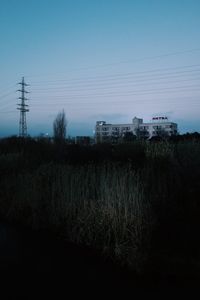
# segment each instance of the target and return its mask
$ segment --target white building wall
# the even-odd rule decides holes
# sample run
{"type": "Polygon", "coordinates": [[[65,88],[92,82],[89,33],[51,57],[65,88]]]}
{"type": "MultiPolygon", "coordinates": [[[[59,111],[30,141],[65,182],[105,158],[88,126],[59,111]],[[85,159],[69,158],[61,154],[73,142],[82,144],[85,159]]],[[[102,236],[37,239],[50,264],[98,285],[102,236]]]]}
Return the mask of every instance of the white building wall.
{"type": "Polygon", "coordinates": [[[132,119],[132,123],[126,124],[108,124],[104,121],[98,121],[96,122],[95,133],[95,138],[97,142],[105,141],[105,140],[110,138],[113,137],[123,137],[124,133],[128,132],[132,132],[135,135],[137,135],[138,131],[145,133],[146,132],[148,136],[148,138],[150,138],[154,136],[158,136],[161,132],[163,134],[165,133],[170,136],[170,135],[177,134],[177,124],[175,123],[163,120],[155,122],[156,121],[154,121],[150,123],[143,123],[143,119],[142,119],[135,117],[132,119]]]}

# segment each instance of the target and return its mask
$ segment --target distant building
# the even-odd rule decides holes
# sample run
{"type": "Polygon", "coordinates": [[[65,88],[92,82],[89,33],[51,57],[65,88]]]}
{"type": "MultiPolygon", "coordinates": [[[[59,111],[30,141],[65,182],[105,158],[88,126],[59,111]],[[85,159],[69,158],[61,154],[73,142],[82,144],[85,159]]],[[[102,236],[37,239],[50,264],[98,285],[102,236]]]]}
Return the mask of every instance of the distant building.
{"type": "Polygon", "coordinates": [[[100,142],[113,141],[131,134],[141,138],[149,139],[156,136],[169,136],[177,134],[177,124],[169,121],[167,117],[154,117],[151,122],[147,123],[143,123],[143,119],[135,117],[132,119],[132,123],[126,124],[108,124],[104,121],[97,121],[95,128],[95,139],[96,143],[100,142]]]}

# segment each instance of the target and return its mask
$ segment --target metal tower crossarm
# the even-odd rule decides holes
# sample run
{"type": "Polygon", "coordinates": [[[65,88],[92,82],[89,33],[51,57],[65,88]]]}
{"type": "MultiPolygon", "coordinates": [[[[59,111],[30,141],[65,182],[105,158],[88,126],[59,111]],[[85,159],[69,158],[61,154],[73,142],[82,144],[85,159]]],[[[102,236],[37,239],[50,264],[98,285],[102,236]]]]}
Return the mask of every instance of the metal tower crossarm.
{"type": "Polygon", "coordinates": [[[29,85],[25,83],[24,77],[22,77],[22,81],[17,84],[20,84],[22,88],[17,91],[21,92],[21,96],[18,99],[22,100],[20,101],[22,102],[17,104],[19,107],[16,108],[20,111],[19,129],[19,136],[22,137],[27,137],[27,127],[26,116],[26,112],[29,112],[28,105],[24,102],[28,100],[25,96],[26,92],[27,93],[29,92],[25,90],[25,86],[27,86],[29,85]]]}

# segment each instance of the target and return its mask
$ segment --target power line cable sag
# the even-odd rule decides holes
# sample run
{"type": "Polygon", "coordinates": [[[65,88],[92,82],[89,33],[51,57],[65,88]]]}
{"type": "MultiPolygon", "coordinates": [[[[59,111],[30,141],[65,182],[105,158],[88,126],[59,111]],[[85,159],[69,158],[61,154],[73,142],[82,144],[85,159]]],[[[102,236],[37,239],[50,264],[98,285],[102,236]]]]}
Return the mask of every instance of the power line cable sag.
{"type": "Polygon", "coordinates": [[[127,83],[136,83],[141,82],[146,83],[151,82],[151,83],[155,81],[157,83],[159,83],[159,81],[162,83],[166,81],[171,79],[172,80],[178,78],[185,78],[189,80],[193,79],[195,80],[200,78],[200,69],[199,72],[196,74],[189,74],[189,77],[185,77],[186,74],[182,74],[176,75],[166,76],[152,77],[142,79],[138,78],[131,78],[125,79],[127,78],[122,79],[110,80],[111,81],[106,80],[105,82],[100,81],[94,82],[86,82],[79,84],[71,83],[60,86],[61,85],[54,86],[54,85],[39,87],[40,88],[33,86],[34,91],[38,91],[42,90],[51,89],[51,90],[56,89],[68,88],[81,87],[100,86],[112,85],[116,84],[117,85],[127,83]]]}
{"type": "MultiPolygon", "coordinates": [[[[159,101],[161,103],[167,101],[166,103],[168,104],[168,102],[172,102],[176,103],[180,101],[183,103],[183,99],[182,97],[180,98],[175,98],[170,99],[170,98],[162,100],[158,99],[143,99],[142,101],[137,99],[126,100],[122,101],[106,101],[96,102],[98,101],[90,102],[75,102],[77,103],[71,102],[61,102],[51,103],[51,105],[72,104],[72,105],[77,104],[87,105],[106,104],[118,104],[116,103],[123,105],[126,103],[138,103],[142,105],[145,102],[151,104],[159,101]]],[[[194,101],[195,100],[191,101],[191,99],[187,98],[187,101],[189,101],[189,104],[195,103],[196,104],[200,104],[200,102],[198,99],[194,101]]],[[[33,105],[33,108],[35,108],[35,105],[33,105]]],[[[39,104],[38,107],[40,107],[42,108],[39,104]]],[[[46,106],[42,107],[45,109],[46,106]]]]}
{"type": "MultiPolygon", "coordinates": [[[[138,73],[144,73],[142,72],[132,73],[118,74],[118,75],[122,77],[117,78],[116,77],[110,79],[122,80],[123,75],[124,77],[125,75],[124,79],[129,78],[129,75],[132,75],[137,76],[134,80],[136,82],[144,81],[149,80],[153,80],[160,79],[162,80],[166,78],[174,78],[180,76],[185,76],[185,72],[187,74],[188,72],[192,74],[191,72],[198,73],[195,75],[198,75],[200,71],[200,69],[194,69],[192,70],[186,70],[177,72],[173,72],[161,74],[151,74],[147,76],[139,76],[138,77],[138,73]],[[174,75],[172,76],[169,75],[174,75]],[[151,77],[154,76],[153,78],[151,77]]],[[[3,98],[4,98],[13,93],[15,91],[10,91],[10,92],[6,94],[0,95],[0,99],[3,98]]],[[[104,85],[109,83],[106,77],[107,76],[103,76],[102,80],[105,81],[104,85]]],[[[90,81],[86,80],[88,78],[81,78],[79,79],[84,80],[84,87],[85,85],[85,79],[87,83],[90,81]]],[[[179,70],[181,68],[185,68],[190,67],[195,65],[192,65],[188,66],[178,67],[179,70]]],[[[173,69],[177,69],[177,68],[166,68],[165,70],[173,69]]],[[[68,82],[70,81],[68,80],[63,80],[68,82]]],[[[153,71],[159,71],[157,69],[153,71]]],[[[32,84],[32,87],[34,87],[34,84],[32,84]]],[[[98,83],[102,81],[98,81],[97,83],[98,83]]],[[[41,84],[44,86],[44,85],[42,82],[41,84]]],[[[91,79],[94,79],[92,76],[91,79]]],[[[196,66],[200,66],[200,65],[196,65],[196,66]]],[[[158,69],[160,70],[164,70],[162,69],[158,69]]],[[[11,88],[13,86],[12,84],[11,88]]],[[[93,85],[93,80],[92,83],[93,85]]]]}
{"type": "Polygon", "coordinates": [[[0,100],[1,99],[5,98],[12,94],[14,94],[14,91],[10,91],[10,92],[0,96],[0,100]]]}
{"type": "MultiPolygon", "coordinates": [[[[103,64],[94,66],[83,67],[79,68],[71,69],[70,72],[74,71],[87,70],[101,68],[103,68],[117,65],[130,63],[139,62],[147,60],[153,60],[158,58],[162,58],[166,57],[179,55],[188,53],[199,52],[200,50],[200,48],[195,48],[191,49],[183,50],[178,51],[170,52],[159,55],[152,56],[140,58],[133,59],[121,61],[116,62],[112,63],[103,64]]],[[[52,76],[48,72],[48,74],[40,75],[40,77],[44,76],[46,77],[48,76],[52,76]]],[[[39,77],[38,75],[30,75],[27,77],[39,77]]],[[[64,73],[66,72],[60,72],[56,74],[59,74],[64,73]]],[[[54,75],[52,75],[55,76],[55,72],[54,71],[54,75]]]]}
{"type": "MultiPolygon", "coordinates": [[[[97,79],[107,81],[107,79],[114,79],[118,78],[120,79],[124,77],[126,78],[131,77],[141,78],[149,76],[150,77],[155,76],[175,74],[188,73],[195,72],[199,72],[200,70],[200,69],[194,69],[188,70],[187,69],[190,66],[186,66],[182,67],[174,68],[156,69],[147,71],[122,73],[107,75],[95,76],[85,77],[87,76],[75,78],[77,77],[72,78],[57,80],[52,80],[50,81],[46,80],[37,82],[34,82],[33,80],[32,85],[42,85],[45,83],[49,83],[49,84],[62,82],[66,82],[87,81],[91,80],[92,82],[97,79]],[[156,73],[162,71],[164,71],[164,73],[158,74],[150,74],[152,73],[156,73]],[[180,71],[176,71],[176,70],[180,69],[184,69],[182,68],[187,68],[185,69],[187,70],[180,71]],[[171,72],[167,72],[170,70],[175,70],[175,71],[171,72]],[[148,75],[143,75],[146,74],[148,75]]],[[[195,65],[199,68],[200,66],[200,65],[195,65]]]]}
{"type": "MultiPolygon", "coordinates": [[[[93,90],[96,91],[101,88],[96,88],[101,85],[101,82],[106,81],[103,83],[104,89],[116,88],[115,85],[119,86],[118,80],[126,80],[122,85],[126,84],[125,88],[128,82],[127,78],[130,79],[130,76],[138,76],[133,81],[138,83],[130,86],[142,86],[137,82],[147,82],[146,85],[151,84],[157,84],[157,86],[160,84],[169,84],[169,81],[161,82],[161,80],[177,78],[178,77],[188,75],[193,76],[197,76],[200,69],[194,69],[194,66],[199,67],[200,65],[192,65],[188,66],[185,66],[173,68],[157,69],[134,73],[116,74],[111,75],[107,76],[103,76],[96,77],[97,79],[100,78],[95,87],[91,88],[92,89],[87,88],[83,91],[93,90]],[[160,72],[160,70],[171,70],[175,70],[175,72],[167,72],[159,74],[154,74],[160,72]],[[160,81],[156,83],[151,83],[155,80],[160,81]],[[114,81],[112,83],[112,87],[110,81],[114,81]],[[110,84],[110,86],[106,87],[105,86],[110,84]],[[144,74],[142,75],[136,75],[138,74],[144,74]],[[149,75],[143,75],[147,73],[149,75]],[[154,76],[154,78],[151,77],[154,76]]],[[[90,97],[94,96],[99,97],[128,97],[132,95],[142,95],[157,94],[166,94],[165,90],[169,89],[167,93],[185,92],[185,89],[195,91],[199,91],[198,87],[190,85],[192,86],[164,87],[159,89],[141,90],[133,91],[129,91],[120,94],[115,92],[96,94],[92,93],[86,94],[78,94],[67,95],[67,97],[78,99],[83,99],[86,97],[90,97]],[[177,89],[174,92],[173,89],[177,89]],[[179,91],[178,89],[183,89],[179,91]],[[154,93],[151,92],[154,91],[154,93]]],[[[192,77],[194,78],[173,81],[173,84],[183,81],[194,81],[199,79],[192,77]]],[[[13,91],[6,94],[0,96],[0,99],[5,98],[14,93],[13,91]]],[[[4,108],[9,108],[9,106],[13,104],[9,102],[12,100],[5,100],[9,103],[5,103],[4,108]]],[[[84,86],[92,87],[93,82],[95,77],[90,77],[92,83],[84,86]]],[[[66,95],[57,95],[56,98],[60,99],[60,97],[66,98],[66,95]]],[[[86,80],[88,82],[87,78],[77,79],[76,77],[75,82],[82,80],[86,80]]],[[[60,87],[53,87],[56,93],[56,88],[60,91],[60,87]]],[[[67,87],[67,91],[72,91],[68,85],[67,87]]],[[[81,90],[76,88],[76,92],[81,90]]],[[[77,103],[68,103],[71,104],[78,104],[77,103]]],[[[46,87],[49,91],[51,89],[46,87]]],[[[44,87],[43,92],[46,91],[44,87]]],[[[80,104],[86,104],[85,102],[80,104]]],[[[34,92],[36,92],[36,88],[34,92]]],[[[132,81],[129,82],[132,83],[132,81]]]]}
{"type": "MultiPolygon", "coordinates": [[[[82,104],[86,104],[89,102],[72,102],[69,100],[77,100],[81,101],[87,99],[89,99],[89,97],[73,97],[69,96],[71,97],[66,97],[60,98],[56,101],[52,97],[48,103],[48,105],[52,105],[63,104],[71,104],[75,105],[79,103],[82,104]]],[[[146,96],[151,95],[149,96],[155,95],[155,96],[160,95],[158,96],[169,94],[169,97],[171,93],[173,95],[177,94],[177,92],[180,94],[180,91],[165,91],[159,91],[155,93],[156,92],[142,93],[138,94],[134,93],[128,94],[130,95],[125,95],[126,97],[137,96],[146,96]]],[[[105,99],[114,98],[112,97],[117,98],[122,97],[122,95],[110,95],[106,97],[101,95],[98,95],[97,98],[107,98],[105,99]]],[[[38,100],[38,102],[35,101],[35,103],[32,103],[32,107],[35,105],[40,105],[38,100]]],[[[122,103],[126,100],[120,100],[122,103]]],[[[200,95],[196,95],[196,97],[200,97],[200,95]]],[[[94,103],[95,104],[97,102],[93,101],[92,104],[94,103]]],[[[42,103],[46,106],[46,102],[42,103]]],[[[185,95],[185,91],[184,90],[183,95],[185,95]]],[[[199,92],[200,91],[198,88],[197,92],[199,92]]],[[[99,102],[102,103],[104,102],[99,102]]],[[[90,105],[90,102],[89,103],[90,105]]]]}
{"type": "MultiPolygon", "coordinates": [[[[48,104],[49,108],[51,106],[70,105],[76,106],[77,105],[92,105],[101,104],[117,103],[121,103],[122,105],[127,102],[129,103],[135,101],[135,99],[127,100],[123,100],[123,101],[119,99],[119,101],[113,101],[107,100],[101,101],[83,102],[79,100],[79,102],[73,102],[66,100],[66,97],[65,100],[62,100],[50,102],[48,104]]],[[[146,96],[150,95],[154,95],[156,94],[154,93],[146,94],[136,95],[132,94],[128,96],[130,97],[135,96],[147,95],[146,96]]],[[[33,103],[32,108],[39,107],[43,107],[38,103],[33,103]]],[[[148,99],[144,99],[140,100],[141,105],[144,101],[148,101],[151,103],[153,103],[153,101],[148,99]]],[[[159,92],[156,95],[164,95],[169,93],[159,92]]],[[[198,95],[198,99],[194,101],[200,104],[199,97],[200,95],[198,95]]],[[[162,102],[162,99],[154,99],[155,102],[159,101],[162,102]]],[[[171,99],[170,100],[169,96],[166,102],[166,105],[171,99]]],[[[193,100],[190,99],[190,97],[187,98],[191,100],[190,101],[188,104],[192,103],[193,100]]],[[[116,98],[116,96],[111,96],[107,99],[114,97],[116,98]]],[[[45,103],[44,106],[45,107],[46,107],[45,103]]],[[[172,93],[173,95],[173,92],[169,92],[172,93]]],[[[177,101],[179,101],[178,99],[177,101]]],[[[184,94],[185,96],[185,93],[184,94]]]]}
{"type": "Polygon", "coordinates": [[[153,82],[149,83],[147,82],[146,84],[142,83],[138,84],[134,84],[133,81],[129,81],[125,83],[115,84],[104,85],[90,86],[92,85],[87,86],[87,85],[82,88],[78,87],[77,89],[76,87],[48,88],[38,89],[34,90],[33,88],[33,92],[37,95],[38,93],[42,93],[42,94],[51,92],[56,93],[61,91],[64,92],[68,92],[68,91],[72,92],[83,91],[83,92],[93,90],[105,90],[114,89],[112,88],[118,89],[130,87],[136,87],[143,86],[145,87],[149,85],[154,85],[159,86],[161,85],[165,87],[167,83],[168,84],[176,84],[182,82],[188,82],[193,81],[191,82],[199,81],[200,79],[200,77],[196,77],[198,78],[185,79],[181,80],[171,81],[163,82],[153,82]]]}
{"type": "Polygon", "coordinates": [[[18,111],[0,111],[0,113],[6,114],[9,113],[16,113],[18,111]]]}
{"type": "Polygon", "coordinates": [[[2,95],[5,95],[3,94],[7,92],[7,91],[14,90],[15,86],[16,88],[16,83],[15,85],[13,84],[11,85],[10,85],[7,87],[2,89],[0,88],[1,93],[3,93],[1,96],[0,94],[0,97],[2,97],[2,95]]]}
{"type": "MultiPolygon", "coordinates": [[[[124,92],[126,93],[121,94],[122,96],[127,94],[132,93],[136,94],[142,92],[142,93],[145,92],[160,91],[167,90],[171,90],[175,89],[175,90],[179,89],[183,89],[184,90],[189,88],[189,89],[193,88],[200,89],[200,87],[197,83],[197,85],[189,85],[169,87],[159,88],[148,89],[136,90],[131,90],[124,92]]],[[[115,94],[118,95],[121,93],[110,92],[106,92],[108,93],[97,93],[99,94],[92,93],[88,93],[83,96],[94,96],[99,95],[103,96],[115,94]]],[[[84,95],[82,94],[65,94],[70,97],[71,96],[81,97],[84,95]]],[[[59,98],[59,95],[58,96],[59,98]]]]}
{"type": "MultiPolygon", "coordinates": [[[[89,89],[88,88],[86,89],[77,89],[73,90],[69,88],[68,87],[67,91],[76,91],[74,92],[80,91],[95,90],[93,91],[97,90],[101,89],[100,88],[95,88],[97,87],[89,89]]],[[[173,81],[173,84],[178,82],[185,81],[198,80],[198,78],[192,79],[186,79],[177,81],[173,81]]],[[[115,87],[115,86],[112,85],[111,87],[111,84],[109,87],[105,87],[101,88],[102,91],[103,90],[108,89],[115,87]]],[[[130,86],[128,85],[123,85],[125,84],[119,85],[118,83],[117,88],[126,87],[130,86]]],[[[140,86],[142,86],[138,84],[136,85],[134,83],[134,86],[132,83],[131,87],[136,86],[140,86]]],[[[34,92],[37,98],[38,90],[37,90],[35,91],[34,92]]],[[[11,100],[6,100],[6,103],[4,104],[9,104],[8,101],[14,101],[10,99],[11,100]]],[[[40,92],[44,93],[46,89],[42,90],[40,92]]],[[[14,92],[11,92],[7,94],[7,96],[13,93],[14,92]]],[[[60,97],[60,95],[56,95],[56,97],[60,97]]],[[[164,83],[159,82],[159,84],[163,84],[164,83]]],[[[48,92],[51,89],[47,89],[48,92]]],[[[3,104],[4,100],[3,103],[1,100],[1,104],[3,104]]],[[[80,95],[78,96],[82,96],[84,95],[80,95]]],[[[55,92],[58,90],[53,91],[55,92]]],[[[166,82],[169,83],[169,82],[170,81],[166,82]]],[[[158,85],[158,84],[156,81],[157,85],[158,85]]],[[[164,82],[165,84],[167,83],[165,82],[164,82]]],[[[59,91],[61,90],[59,89],[58,89],[59,91]]],[[[184,87],[185,89],[185,86],[184,87]]]]}

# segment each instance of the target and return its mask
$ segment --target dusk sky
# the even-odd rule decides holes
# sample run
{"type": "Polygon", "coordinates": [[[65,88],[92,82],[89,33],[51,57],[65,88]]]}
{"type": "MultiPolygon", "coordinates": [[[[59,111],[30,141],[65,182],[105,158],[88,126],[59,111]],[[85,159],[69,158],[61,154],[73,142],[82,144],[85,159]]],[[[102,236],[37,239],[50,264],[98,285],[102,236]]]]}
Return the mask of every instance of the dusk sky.
{"type": "Polygon", "coordinates": [[[64,109],[68,122],[68,135],[93,135],[94,126],[97,120],[104,120],[109,123],[131,123],[133,117],[137,116],[148,122],[155,116],[167,116],[169,120],[178,123],[179,133],[200,131],[200,0],[195,0],[15,0],[0,0],[0,133],[0,137],[19,134],[19,112],[16,108],[20,94],[15,91],[21,87],[16,84],[24,77],[28,85],[29,111],[27,115],[28,134],[36,136],[43,132],[52,135],[52,125],[57,113],[64,109]]]}

